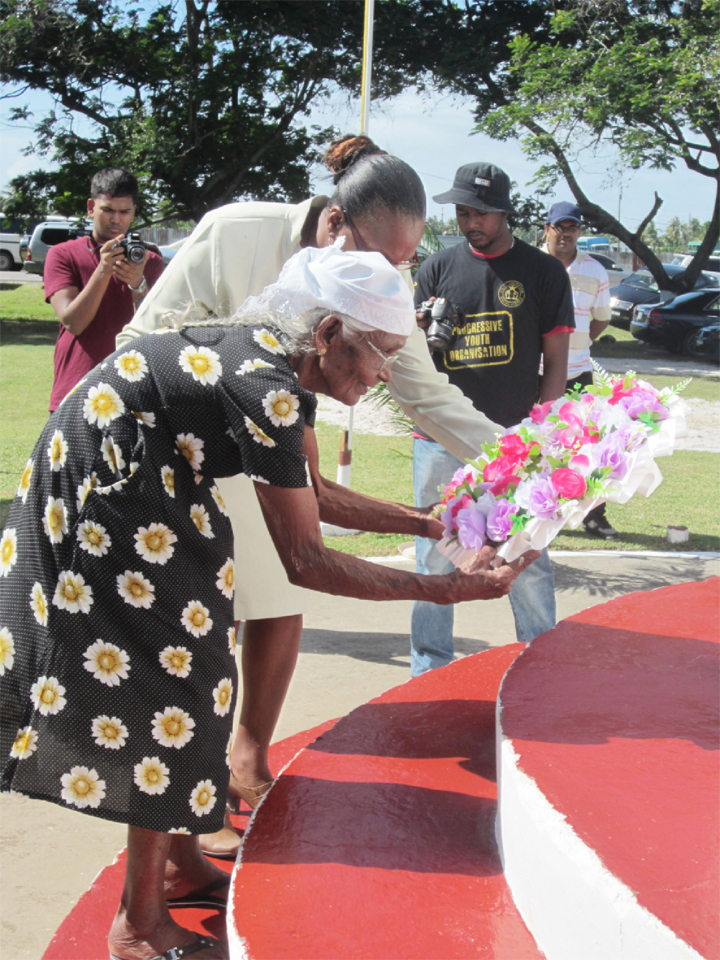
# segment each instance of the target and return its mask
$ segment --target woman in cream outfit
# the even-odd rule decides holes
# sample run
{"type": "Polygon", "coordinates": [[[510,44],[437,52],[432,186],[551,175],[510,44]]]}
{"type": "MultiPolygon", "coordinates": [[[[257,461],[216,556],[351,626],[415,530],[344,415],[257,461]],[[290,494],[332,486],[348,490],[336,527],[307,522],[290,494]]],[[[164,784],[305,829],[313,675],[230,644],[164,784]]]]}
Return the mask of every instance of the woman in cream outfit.
{"type": "MultiPolygon", "coordinates": [[[[348,137],[331,144],[324,161],[334,175],[335,191],[332,197],[317,196],[296,205],[258,202],[229,204],[210,212],[203,218],[139,308],[132,321],[118,337],[118,348],[133,338],[168,325],[168,313],[188,312],[224,316],[233,314],[248,296],[257,295],[277,278],[285,261],[304,246],[325,247],[343,235],[346,248],[380,252],[411,281],[409,269],[424,228],[425,194],[417,173],[400,159],[383,153],[365,137],[348,137]]],[[[233,751],[229,802],[241,796],[254,807],[271,783],[267,752],[297,659],[305,607],[305,591],[290,584],[268,534],[249,478],[240,475],[219,484],[233,524],[236,543],[253,544],[252,550],[236,556],[235,619],[245,621],[242,644],[243,701],[233,751]]],[[[422,331],[414,329],[392,369],[389,391],[414,422],[458,458],[471,458],[502,429],[475,410],[470,401],[433,366],[422,331]]],[[[217,834],[202,837],[201,844],[208,853],[234,855],[239,842],[226,818],[226,827],[217,834]]],[[[325,480],[322,496],[343,512],[343,488],[325,480]]],[[[346,526],[353,527],[352,508],[348,507],[346,526]]]]}

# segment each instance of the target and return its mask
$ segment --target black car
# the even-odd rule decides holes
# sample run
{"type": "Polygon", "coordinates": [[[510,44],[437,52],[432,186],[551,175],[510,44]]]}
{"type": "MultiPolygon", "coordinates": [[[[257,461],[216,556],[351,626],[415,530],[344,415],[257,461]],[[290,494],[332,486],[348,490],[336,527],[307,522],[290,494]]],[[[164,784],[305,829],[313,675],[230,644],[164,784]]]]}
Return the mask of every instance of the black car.
{"type": "MultiPolygon", "coordinates": [[[[720,320],[720,289],[694,291],[681,295],[666,303],[640,305],[636,307],[630,329],[633,336],[644,342],[664,347],[672,352],[679,353],[683,352],[695,357],[707,357],[713,345],[712,335],[704,336],[703,331],[718,324],[720,320]]],[[[715,357],[717,360],[717,340],[715,340],[715,357]]]]}
{"type": "MultiPolygon", "coordinates": [[[[660,290],[655,280],[647,269],[643,268],[629,276],[610,291],[611,324],[628,330],[632,316],[633,308],[640,304],[659,303],[663,300],[669,301],[675,298],[671,292],[660,290]]],[[[708,273],[701,273],[694,286],[694,290],[720,287],[720,281],[708,273]]],[[[665,269],[669,277],[675,278],[683,274],[686,268],[676,265],[666,264],[665,269]]]]}

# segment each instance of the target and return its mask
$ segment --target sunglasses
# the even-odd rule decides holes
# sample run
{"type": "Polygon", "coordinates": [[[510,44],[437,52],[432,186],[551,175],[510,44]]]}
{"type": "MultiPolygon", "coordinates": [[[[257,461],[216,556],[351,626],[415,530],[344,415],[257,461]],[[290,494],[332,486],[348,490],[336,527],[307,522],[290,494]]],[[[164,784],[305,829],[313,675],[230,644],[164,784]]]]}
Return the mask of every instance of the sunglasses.
{"type": "Polygon", "coordinates": [[[346,210],[342,208],[346,223],[351,233],[356,249],[362,252],[379,252],[399,271],[409,270],[418,264],[418,257],[416,252],[412,259],[393,262],[390,257],[380,251],[375,251],[364,241],[361,234],[353,223],[346,210]]]}

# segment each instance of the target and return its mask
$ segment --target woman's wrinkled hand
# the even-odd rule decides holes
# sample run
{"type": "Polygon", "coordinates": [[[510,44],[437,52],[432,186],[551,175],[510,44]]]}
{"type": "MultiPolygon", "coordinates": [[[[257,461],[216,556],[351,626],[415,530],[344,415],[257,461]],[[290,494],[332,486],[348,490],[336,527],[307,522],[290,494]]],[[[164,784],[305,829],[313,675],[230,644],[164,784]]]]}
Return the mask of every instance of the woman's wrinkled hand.
{"type": "Polygon", "coordinates": [[[447,602],[453,603],[479,599],[493,599],[507,595],[517,577],[535,560],[541,555],[539,551],[529,550],[510,563],[504,563],[497,567],[491,567],[497,553],[496,549],[486,545],[479,553],[459,566],[448,577],[452,584],[447,602]]]}
{"type": "Polygon", "coordinates": [[[417,535],[424,538],[436,540],[440,540],[445,535],[445,528],[444,524],[437,515],[437,511],[440,504],[438,503],[425,507],[417,508],[417,511],[420,516],[421,522],[420,530],[417,535]]]}

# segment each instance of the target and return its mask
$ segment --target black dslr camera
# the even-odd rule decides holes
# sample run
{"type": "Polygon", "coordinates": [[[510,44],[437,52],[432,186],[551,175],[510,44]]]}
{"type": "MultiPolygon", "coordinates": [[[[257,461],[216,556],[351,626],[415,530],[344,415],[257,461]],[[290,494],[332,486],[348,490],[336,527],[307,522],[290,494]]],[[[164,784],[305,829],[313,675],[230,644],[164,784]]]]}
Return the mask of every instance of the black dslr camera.
{"type": "Polygon", "coordinates": [[[113,246],[113,250],[120,246],[124,249],[126,259],[132,263],[138,264],[142,262],[145,256],[147,248],[141,239],[140,234],[135,232],[130,234],[113,246]]]}
{"type": "Polygon", "coordinates": [[[430,349],[445,352],[449,349],[454,340],[453,329],[462,323],[462,313],[459,305],[452,303],[444,298],[440,298],[434,301],[423,301],[420,307],[423,321],[430,321],[430,325],[427,331],[427,342],[430,349]]]}

